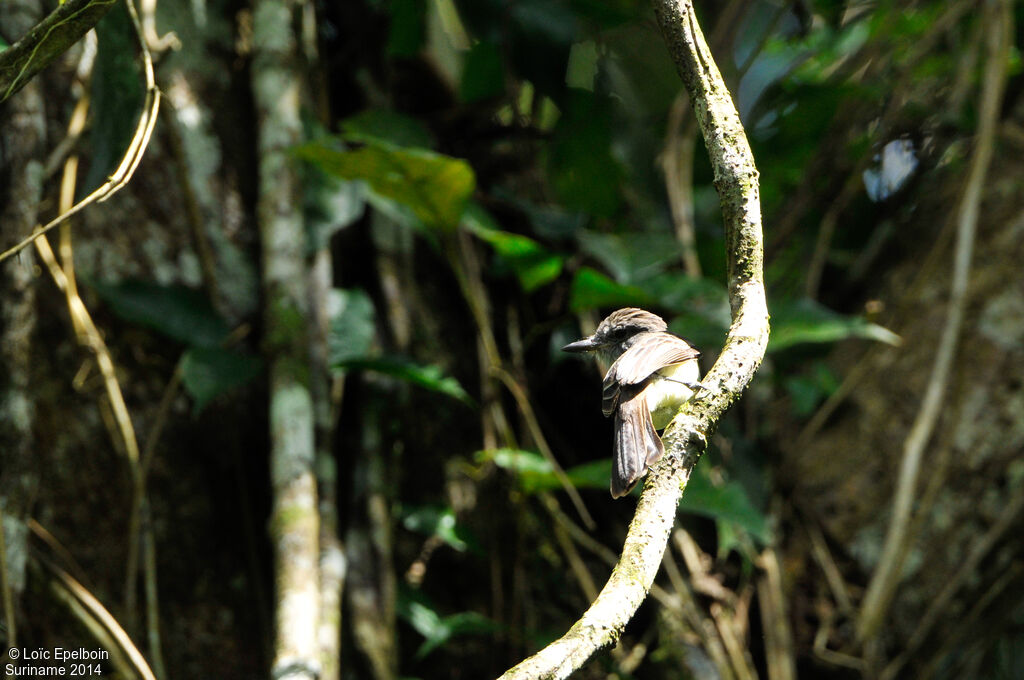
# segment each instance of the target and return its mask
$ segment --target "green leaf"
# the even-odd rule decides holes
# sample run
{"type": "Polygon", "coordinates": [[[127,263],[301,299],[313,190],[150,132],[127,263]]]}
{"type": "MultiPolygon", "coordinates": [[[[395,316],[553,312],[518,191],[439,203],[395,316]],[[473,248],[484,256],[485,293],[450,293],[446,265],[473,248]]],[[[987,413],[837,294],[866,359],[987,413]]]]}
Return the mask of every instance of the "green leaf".
{"type": "MultiPolygon", "coordinates": [[[[559,490],[563,488],[551,465],[541,454],[531,451],[504,448],[478,451],[476,455],[477,462],[490,462],[516,475],[525,494],[559,490]]],[[[611,472],[611,458],[605,458],[575,466],[564,471],[572,486],[581,489],[608,489],[611,472]]]]}
{"type": "Polygon", "coordinates": [[[213,348],[219,346],[227,336],[230,330],[228,324],[219,316],[205,296],[198,291],[179,285],[165,286],[150,282],[135,280],[126,280],[119,282],[88,282],[91,286],[117,316],[130,322],[148,327],[174,339],[193,346],[213,348]]]}
{"type": "Polygon", "coordinates": [[[505,75],[499,47],[495,43],[487,41],[481,41],[473,45],[465,58],[459,93],[462,101],[468,103],[484,100],[503,95],[505,91],[505,75]]]}
{"type": "Polygon", "coordinates": [[[774,303],[769,306],[772,317],[772,328],[768,348],[769,352],[779,351],[803,343],[829,343],[856,337],[873,340],[892,345],[900,345],[901,338],[890,330],[859,317],[848,317],[839,314],[810,299],[802,299],[795,302],[782,302],[774,303]]]}
{"type": "Polygon", "coordinates": [[[398,147],[413,147],[429,148],[435,145],[434,137],[429,130],[421,121],[389,109],[367,109],[341,122],[340,127],[346,141],[367,143],[378,142],[388,143],[398,147]]]}
{"type": "Polygon", "coordinates": [[[622,234],[612,234],[581,230],[576,234],[582,250],[602,263],[616,281],[626,284],[640,282],[655,275],[668,265],[679,261],[679,246],[675,237],[670,233],[645,231],[622,234]]]}
{"type": "Polygon", "coordinates": [[[92,151],[89,155],[89,166],[84,178],[78,185],[79,199],[104,183],[117,167],[134,134],[143,102],[144,91],[137,56],[137,39],[129,16],[123,4],[119,3],[95,27],[98,40],[95,65],[91,81],[91,126],[90,139],[92,151]]]}
{"type": "Polygon", "coordinates": [[[762,543],[767,543],[770,539],[770,531],[766,517],[753,504],[743,487],[738,482],[732,481],[717,483],[712,481],[706,467],[698,464],[694,468],[678,507],[681,511],[730,522],[734,524],[762,543]]]}
{"type": "Polygon", "coordinates": [[[418,386],[447,395],[471,407],[475,406],[473,400],[454,377],[444,375],[442,369],[435,365],[419,365],[403,357],[384,357],[378,358],[355,357],[332,363],[333,367],[346,370],[363,370],[381,373],[418,386]]]}
{"type": "Polygon", "coordinates": [[[327,172],[342,179],[365,181],[376,194],[404,205],[427,227],[443,231],[452,231],[457,227],[468,200],[475,188],[475,176],[469,165],[464,161],[421,149],[403,149],[384,142],[370,141],[359,149],[343,151],[332,148],[322,140],[297,147],[295,152],[299,157],[314,163],[327,172]]]}
{"type": "Polygon", "coordinates": [[[194,400],[193,413],[197,414],[213,399],[247,383],[259,375],[262,370],[262,361],[257,356],[233,350],[203,347],[195,347],[187,350],[182,359],[182,383],[186,391],[194,400]]]}
{"type": "Polygon", "coordinates": [[[500,230],[495,227],[493,221],[480,206],[474,203],[470,205],[466,212],[465,226],[473,233],[492,246],[498,255],[515,273],[525,291],[530,292],[556,279],[561,273],[565,257],[551,252],[529,237],[500,230]]]}
{"type": "Polygon", "coordinates": [[[408,530],[425,535],[438,537],[447,545],[460,552],[466,551],[469,546],[469,538],[461,527],[457,524],[454,512],[451,507],[421,506],[407,509],[402,518],[403,526],[408,530]]]}
{"type": "MultiPolygon", "coordinates": [[[[302,196],[307,238],[307,253],[311,254],[327,246],[334,233],[358,220],[363,214],[366,202],[365,188],[361,183],[343,180],[327,173],[314,163],[304,162],[301,169],[303,189],[302,196]]],[[[305,135],[310,138],[328,137],[324,127],[307,115],[303,120],[305,135]]]]}
{"type": "Polygon", "coordinates": [[[637,285],[659,301],[661,306],[679,313],[688,312],[701,316],[724,329],[729,327],[731,317],[727,290],[718,282],[709,278],[693,277],[677,272],[663,272],[643,281],[637,285]]]}
{"type": "Polygon", "coordinates": [[[475,457],[478,462],[492,462],[499,467],[515,474],[524,492],[529,493],[554,489],[560,486],[550,463],[538,453],[532,451],[504,448],[478,451],[475,457]]]}
{"type": "Polygon", "coordinates": [[[790,397],[794,413],[801,417],[810,415],[819,404],[839,387],[839,380],[829,369],[825,363],[819,361],[802,374],[788,377],[783,382],[790,397]]]}
{"type": "Polygon", "coordinates": [[[675,313],[668,321],[670,330],[692,342],[697,348],[713,348],[721,345],[731,322],[731,317],[727,291],[717,282],[711,279],[690,277],[679,273],[664,272],[640,284],[641,288],[657,299],[660,306],[675,313]]]}
{"type": "Polygon", "coordinates": [[[415,655],[416,659],[422,659],[454,637],[465,635],[488,635],[498,629],[497,624],[481,614],[474,612],[462,612],[442,617],[421,594],[411,592],[404,588],[397,597],[396,608],[397,615],[404,620],[425,639],[415,655]]]}
{"type": "Polygon", "coordinates": [[[574,312],[602,308],[611,308],[629,306],[651,307],[657,305],[657,300],[641,288],[637,286],[619,284],[594,269],[583,267],[577,271],[571,286],[570,307],[574,312]]]}
{"type": "Polygon", "coordinates": [[[364,358],[368,354],[375,335],[375,313],[372,301],[366,293],[359,289],[334,289],[330,292],[329,307],[331,311],[328,332],[328,355],[330,364],[336,364],[349,360],[364,358]]]}
{"type": "Polygon", "coordinates": [[[594,82],[598,72],[598,52],[596,43],[592,40],[574,43],[570,51],[566,75],[566,83],[569,87],[593,92],[594,82]]]}

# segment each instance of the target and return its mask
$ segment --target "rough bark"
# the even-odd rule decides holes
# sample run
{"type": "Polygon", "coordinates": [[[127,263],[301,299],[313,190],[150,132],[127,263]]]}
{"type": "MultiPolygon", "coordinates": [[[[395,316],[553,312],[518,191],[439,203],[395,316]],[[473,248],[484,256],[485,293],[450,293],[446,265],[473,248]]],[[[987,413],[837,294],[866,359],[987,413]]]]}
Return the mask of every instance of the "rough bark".
{"type": "MultiPolygon", "coordinates": [[[[11,615],[14,600],[24,587],[27,552],[27,533],[28,503],[36,478],[33,451],[34,400],[32,386],[32,341],[36,322],[34,260],[31,252],[26,252],[0,266],[0,517],[5,553],[3,581],[5,619],[11,615]]],[[[31,83],[0,111],[0,166],[3,170],[0,218],[0,243],[30,232],[37,223],[43,173],[45,122],[42,92],[39,83],[31,83]]],[[[0,2],[0,25],[20,32],[28,29],[36,19],[37,6],[30,2],[0,2]]],[[[6,621],[9,644],[14,644],[14,621],[6,621]]]]}
{"type": "Polygon", "coordinates": [[[269,364],[272,504],[271,527],[276,578],[276,634],[272,678],[318,678],[320,667],[317,632],[319,616],[319,522],[315,473],[314,412],[310,386],[308,290],[305,231],[301,211],[299,176],[288,151],[301,139],[301,81],[297,67],[297,44],[293,29],[293,3],[270,0],[257,0],[253,7],[253,88],[258,118],[259,187],[258,217],[262,251],[265,331],[264,350],[269,364]]]}

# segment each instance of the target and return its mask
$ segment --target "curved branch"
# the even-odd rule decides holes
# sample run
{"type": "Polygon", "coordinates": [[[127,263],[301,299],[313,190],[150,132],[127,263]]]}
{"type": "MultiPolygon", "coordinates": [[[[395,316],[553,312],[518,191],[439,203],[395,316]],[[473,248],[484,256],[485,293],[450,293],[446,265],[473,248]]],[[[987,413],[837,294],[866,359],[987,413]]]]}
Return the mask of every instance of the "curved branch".
{"type": "Polygon", "coordinates": [[[564,678],[577,669],[597,650],[614,642],[647,594],[658,571],[680,499],[691,470],[723,413],[743,392],[763,358],[768,338],[768,316],[762,279],[763,249],[757,171],[739,116],[699,28],[691,2],[680,0],[654,0],[654,10],[671,54],[687,90],[710,155],[725,221],[730,301],[733,320],[721,355],[702,382],[711,389],[686,404],[667,430],[664,438],[668,454],[651,470],[624,543],[622,554],[605,586],[585,614],[560,639],[506,672],[501,680],[517,680],[525,678],[564,678]]]}

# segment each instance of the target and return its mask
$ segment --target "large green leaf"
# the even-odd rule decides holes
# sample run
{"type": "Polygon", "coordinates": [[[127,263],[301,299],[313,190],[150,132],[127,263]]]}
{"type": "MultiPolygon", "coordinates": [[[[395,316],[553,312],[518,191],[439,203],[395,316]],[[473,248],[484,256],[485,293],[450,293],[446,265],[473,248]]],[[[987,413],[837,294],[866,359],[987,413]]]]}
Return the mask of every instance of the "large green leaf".
{"type": "MultiPolygon", "coordinates": [[[[302,195],[307,241],[306,245],[307,253],[311,254],[326,247],[334,234],[357,220],[363,215],[365,207],[365,187],[359,182],[343,180],[327,173],[315,164],[306,162],[301,167],[302,195]]],[[[304,133],[308,139],[328,137],[326,129],[311,116],[303,116],[304,133]]]]}
{"type": "Polygon", "coordinates": [[[475,177],[471,167],[465,161],[421,149],[400,148],[392,144],[374,140],[357,149],[343,150],[334,149],[330,140],[321,140],[296,147],[295,152],[299,157],[314,163],[327,172],[344,180],[362,180],[378,195],[407,206],[426,227],[443,231],[453,231],[458,225],[468,201],[475,188],[475,177]]]}
{"type": "Polygon", "coordinates": [[[115,314],[128,321],[151,328],[167,336],[193,346],[210,348],[220,346],[230,331],[226,322],[219,316],[205,296],[198,291],[179,285],[166,286],[150,282],[129,279],[118,282],[90,282],[91,286],[110,307],[115,314]]]}
{"type": "Polygon", "coordinates": [[[135,131],[143,102],[144,91],[137,53],[137,38],[128,13],[123,4],[119,3],[95,27],[98,41],[95,65],[91,81],[91,151],[88,169],[83,180],[77,185],[80,198],[102,185],[117,167],[135,131]]]}
{"type": "Polygon", "coordinates": [[[213,399],[247,383],[259,375],[262,370],[262,360],[257,356],[234,350],[205,347],[194,347],[186,351],[182,359],[182,384],[194,401],[193,412],[197,414],[213,399]]]}
{"type": "Polygon", "coordinates": [[[599,489],[604,490],[609,488],[612,469],[612,458],[604,458],[574,466],[566,470],[566,475],[575,488],[599,489]]]}
{"type": "Polygon", "coordinates": [[[789,301],[772,303],[769,308],[772,316],[772,328],[768,348],[769,352],[779,351],[803,343],[828,343],[856,337],[873,340],[892,345],[900,345],[901,338],[890,330],[859,317],[850,317],[841,315],[810,299],[802,299],[795,302],[789,301]]]}

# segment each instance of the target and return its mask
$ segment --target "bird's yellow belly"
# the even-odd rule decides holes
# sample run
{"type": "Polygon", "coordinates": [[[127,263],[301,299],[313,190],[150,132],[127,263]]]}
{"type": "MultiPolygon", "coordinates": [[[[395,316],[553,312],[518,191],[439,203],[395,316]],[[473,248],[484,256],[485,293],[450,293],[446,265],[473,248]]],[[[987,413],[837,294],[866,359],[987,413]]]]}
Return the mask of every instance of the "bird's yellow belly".
{"type": "Polygon", "coordinates": [[[693,391],[683,383],[699,383],[700,376],[699,367],[696,361],[688,361],[683,363],[667,367],[657,372],[661,379],[653,377],[644,390],[644,395],[647,406],[651,414],[655,429],[660,430],[667,426],[677,412],[679,407],[693,395],[693,391]]]}

